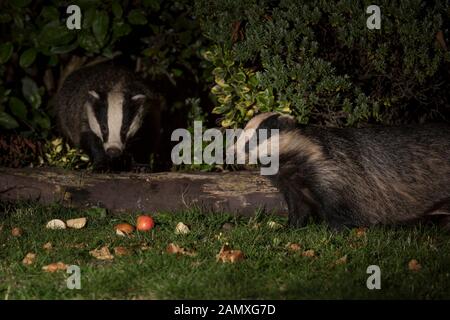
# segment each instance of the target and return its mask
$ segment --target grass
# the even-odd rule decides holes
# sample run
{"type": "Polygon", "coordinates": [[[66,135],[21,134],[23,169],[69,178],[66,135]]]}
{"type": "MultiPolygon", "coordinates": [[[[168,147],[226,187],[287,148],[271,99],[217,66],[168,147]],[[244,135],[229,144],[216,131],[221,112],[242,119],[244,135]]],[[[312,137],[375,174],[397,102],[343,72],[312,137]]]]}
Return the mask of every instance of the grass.
{"type": "Polygon", "coordinates": [[[259,213],[251,218],[240,218],[227,214],[202,212],[194,209],[183,212],[154,214],[157,225],[151,232],[135,234],[131,238],[118,237],[113,226],[120,222],[134,222],[136,214],[109,215],[98,209],[82,210],[32,204],[0,204],[0,298],[19,299],[310,299],[390,299],[394,298],[439,299],[450,299],[450,236],[431,226],[419,226],[412,228],[374,228],[358,234],[355,229],[336,234],[331,233],[324,225],[312,224],[297,230],[286,228],[275,230],[266,225],[271,220],[286,224],[285,219],[259,213]],[[42,267],[57,261],[81,266],[81,290],[68,290],[66,284],[68,274],[63,271],[48,273],[42,271],[42,267]],[[55,218],[65,219],[83,216],[88,217],[88,224],[84,229],[45,230],[46,221],[55,218]],[[118,246],[125,246],[132,251],[132,255],[116,257],[111,261],[96,260],[88,251],[107,245],[111,251],[118,246]],[[216,262],[216,256],[224,242],[244,252],[246,260],[233,264],[216,262]],[[381,268],[381,290],[367,290],[367,266],[376,264],[381,268]],[[196,252],[194,257],[168,254],[165,247],[171,242],[196,252]],[[191,232],[186,235],[175,235],[174,230],[179,220],[191,226],[191,232]],[[22,265],[22,260],[28,252],[37,253],[36,260],[32,265],[22,265]],[[408,261],[416,258],[423,268],[415,272],[408,269],[408,261]],[[285,247],[288,242],[301,244],[301,251],[291,251],[285,247]],[[15,226],[23,229],[22,237],[12,237],[11,230],[15,226]],[[306,257],[301,254],[306,250],[315,250],[315,257],[306,257]],[[235,226],[227,232],[221,228],[227,221],[235,226]],[[42,245],[50,241],[54,248],[47,252],[42,245]],[[337,260],[347,255],[346,263],[336,264],[337,260]],[[151,249],[141,250],[145,243],[151,249]]]}

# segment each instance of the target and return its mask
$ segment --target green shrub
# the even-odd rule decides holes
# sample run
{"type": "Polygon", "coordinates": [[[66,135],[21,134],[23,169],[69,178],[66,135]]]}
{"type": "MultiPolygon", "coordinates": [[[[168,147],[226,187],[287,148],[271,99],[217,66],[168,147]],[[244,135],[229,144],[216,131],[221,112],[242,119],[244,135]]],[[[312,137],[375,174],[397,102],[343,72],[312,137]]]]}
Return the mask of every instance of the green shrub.
{"type": "Polygon", "coordinates": [[[371,122],[392,123],[418,121],[448,117],[449,105],[450,76],[448,72],[450,55],[436,40],[436,35],[440,30],[448,40],[450,20],[449,1],[377,1],[382,13],[381,30],[369,30],[366,26],[366,9],[373,1],[344,0],[335,2],[310,0],[302,1],[293,0],[271,1],[198,0],[195,6],[205,34],[215,45],[203,55],[214,65],[215,83],[211,90],[217,101],[214,112],[222,116],[222,125],[226,127],[241,125],[254,113],[272,110],[293,114],[300,123],[314,122],[333,126],[356,125],[371,122]]]}
{"type": "Polygon", "coordinates": [[[40,165],[47,165],[64,168],[73,169],[87,169],[85,168],[92,169],[92,168],[89,162],[90,161],[89,156],[85,154],[80,150],[73,148],[64,142],[62,138],[57,138],[47,142],[44,147],[44,156],[40,158],[40,165]]]}

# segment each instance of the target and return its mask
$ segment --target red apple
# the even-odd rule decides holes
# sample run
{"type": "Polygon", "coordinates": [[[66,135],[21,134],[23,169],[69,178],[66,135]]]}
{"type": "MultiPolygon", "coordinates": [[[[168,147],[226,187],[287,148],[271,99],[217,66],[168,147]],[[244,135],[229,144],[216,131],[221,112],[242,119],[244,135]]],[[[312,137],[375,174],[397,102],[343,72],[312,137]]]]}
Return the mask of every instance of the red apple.
{"type": "Polygon", "coordinates": [[[152,217],[144,215],[142,215],[137,218],[137,225],[136,223],[137,230],[142,231],[147,231],[151,230],[154,226],[154,221],[152,217]]]}

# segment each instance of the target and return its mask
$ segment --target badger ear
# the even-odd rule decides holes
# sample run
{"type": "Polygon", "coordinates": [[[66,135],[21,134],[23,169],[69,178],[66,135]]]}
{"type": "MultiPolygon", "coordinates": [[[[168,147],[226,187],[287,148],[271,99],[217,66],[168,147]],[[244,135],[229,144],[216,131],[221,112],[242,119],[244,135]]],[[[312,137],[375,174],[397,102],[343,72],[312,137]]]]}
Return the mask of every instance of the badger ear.
{"type": "Polygon", "coordinates": [[[292,129],[296,127],[296,121],[294,117],[290,115],[287,115],[283,114],[278,117],[278,121],[280,129],[292,129]]]}
{"type": "Polygon", "coordinates": [[[143,104],[147,98],[144,94],[138,94],[133,96],[132,95],[131,100],[140,104],[143,104]]]}
{"type": "Polygon", "coordinates": [[[92,98],[96,99],[96,100],[100,99],[100,98],[99,94],[95,91],[94,90],[90,90],[89,92],[88,90],[89,97],[92,98]]]}

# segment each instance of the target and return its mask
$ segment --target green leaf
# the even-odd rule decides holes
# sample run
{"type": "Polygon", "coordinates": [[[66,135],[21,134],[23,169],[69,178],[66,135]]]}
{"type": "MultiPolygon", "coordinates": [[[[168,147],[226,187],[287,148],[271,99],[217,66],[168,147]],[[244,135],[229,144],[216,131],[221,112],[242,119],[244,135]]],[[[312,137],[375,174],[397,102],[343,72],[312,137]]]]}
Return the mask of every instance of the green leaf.
{"type": "Polygon", "coordinates": [[[209,51],[205,51],[203,54],[204,59],[208,61],[212,62],[214,61],[216,57],[214,53],[213,52],[208,50],[209,51]]]}
{"type": "Polygon", "coordinates": [[[233,77],[236,82],[240,83],[244,83],[246,79],[246,76],[244,72],[240,71],[233,76],[235,77],[233,77]]]}
{"type": "Polygon", "coordinates": [[[11,91],[11,89],[7,89],[2,86],[0,86],[0,111],[2,111],[5,109],[2,109],[2,103],[7,101],[9,95],[11,91]]]}
{"type": "Polygon", "coordinates": [[[38,110],[33,110],[33,123],[36,124],[43,129],[50,129],[50,125],[51,126],[50,120],[46,114],[42,112],[36,111],[38,110]]]}
{"type": "Polygon", "coordinates": [[[35,48],[29,48],[22,53],[19,60],[19,63],[22,68],[26,68],[30,66],[35,60],[37,52],[35,48]]]}
{"type": "Polygon", "coordinates": [[[102,51],[102,55],[108,58],[112,59],[114,56],[114,54],[111,47],[109,46],[110,47],[105,47],[102,51]]]}
{"type": "Polygon", "coordinates": [[[175,68],[171,70],[173,71],[172,72],[175,77],[179,77],[183,75],[183,71],[180,69],[175,68]]]}
{"type": "Polygon", "coordinates": [[[223,119],[221,123],[222,127],[226,127],[224,128],[232,126],[235,122],[231,119],[223,119]]]}
{"type": "Polygon", "coordinates": [[[70,30],[64,25],[60,25],[58,21],[52,21],[44,26],[41,31],[39,35],[39,42],[44,45],[55,46],[60,46],[65,45],[71,42],[74,38],[76,34],[75,32],[70,30]]]}
{"type": "Polygon", "coordinates": [[[18,13],[14,13],[13,16],[14,23],[15,25],[18,29],[22,29],[24,28],[24,24],[22,15],[18,13]]]}
{"type": "Polygon", "coordinates": [[[226,73],[224,69],[220,67],[215,67],[217,68],[213,69],[212,74],[216,76],[221,76],[219,77],[224,78],[226,73]]]}
{"type": "Polygon", "coordinates": [[[13,46],[11,42],[7,42],[0,45],[0,64],[6,63],[10,58],[13,52],[13,46]]]}
{"type": "Polygon", "coordinates": [[[26,77],[22,79],[22,92],[25,98],[30,104],[33,108],[38,109],[41,104],[42,101],[39,92],[39,90],[36,84],[31,78],[27,77],[26,77]]]}
{"type": "Polygon", "coordinates": [[[96,40],[94,36],[88,32],[84,31],[86,32],[83,32],[79,33],[78,38],[78,42],[80,46],[81,47],[87,51],[93,53],[97,53],[100,51],[100,47],[96,40]]]}
{"type": "Polygon", "coordinates": [[[27,115],[27,108],[25,104],[19,99],[15,97],[11,97],[9,101],[9,107],[13,115],[22,120],[25,120],[27,115]]]}
{"type": "Polygon", "coordinates": [[[5,129],[13,129],[19,127],[19,125],[17,121],[11,116],[5,112],[1,111],[0,112],[0,127],[4,128],[5,129]]]}
{"type": "Polygon", "coordinates": [[[117,21],[119,22],[114,23],[112,28],[113,36],[113,40],[117,40],[117,39],[127,35],[132,31],[132,29],[130,25],[121,21],[117,21]]]}
{"type": "Polygon", "coordinates": [[[269,93],[268,89],[265,90],[257,93],[256,97],[256,101],[259,108],[261,112],[265,112],[269,111],[270,104],[270,100],[269,93]]]}
{"type": "Polygon", "coordinates": [[[82,29],[88,29],[92,26],[94,21],[96,17],[96,12],[95,8],[91,8],[87,10],[84,15],[82,25],[82,29]]]}
{"type": "Polygon", "coordinates": [[[217,107],[213,108],[212,113],[217,114],[221,114],[225,113],[228,109],[227,106],[219,105],[221,106],[215,106],[217,107]]]}
{"type": "Polygon", "coordinates": [[[134,9],[129,12],[128,17],[129,22],[134,25],[144,25],[147,23],[147,19],[143,10],[138,9],[134,9]]]}
{"type": "Polygon", "coordinates": [[[72,44],[60,46],[55,46],[50,48],[50,53],[55,54],[63,54],[68,53],[74,50],[79,46],[78,41],[74,41],[72,44]]]}
{"type": "Polygon", "coordinates": [[[108,14],[104,11],[99,11],[101,12],[97,12],[97,16],[92,25],[93,33],[101,48],[105,45],[105,41],[108,30],[109,22],[109,18],[108,14]]]}
{"type": "Polygon", "coordinates": [[[117,18],[121,18],[123,13],[123,11],[121,5],[116,1],[115,0],[112,4],[112,11],[115,17],[117,18]]]}

